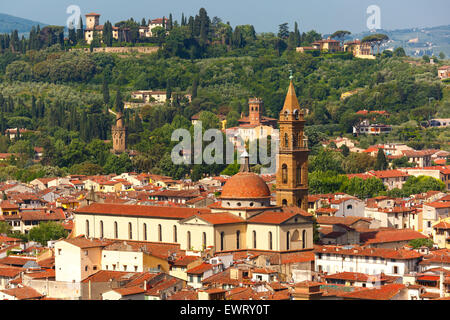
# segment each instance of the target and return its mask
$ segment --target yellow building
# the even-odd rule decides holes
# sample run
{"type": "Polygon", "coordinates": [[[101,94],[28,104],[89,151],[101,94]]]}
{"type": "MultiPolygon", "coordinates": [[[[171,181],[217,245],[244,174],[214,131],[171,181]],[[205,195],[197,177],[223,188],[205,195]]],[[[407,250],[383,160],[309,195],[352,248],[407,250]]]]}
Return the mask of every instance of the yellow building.
{"type": "Polygon", "coordinates": [[[18,205],[7,200],[5,200],[0,203],[0,211],[1,215],[6,216],[13,216],[18,215],[19,211],[19,207],[18,205]]]}
{"type": "Polygon", "coordinates": [[[433,225],[433,239],[434,243],[438,245],[439,248],[444,249],[450,249],[450,217],[449,217],[439,221],[434,224],[433,225]]]}

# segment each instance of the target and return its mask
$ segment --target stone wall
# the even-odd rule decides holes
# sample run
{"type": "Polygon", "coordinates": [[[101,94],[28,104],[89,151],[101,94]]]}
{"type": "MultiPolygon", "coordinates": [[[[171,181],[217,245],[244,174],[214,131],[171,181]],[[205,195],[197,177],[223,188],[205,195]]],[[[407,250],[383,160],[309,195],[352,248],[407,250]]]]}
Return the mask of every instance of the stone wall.
{"type": "MultiPolygon", "coordinates": [[[[158,51],[158,47],[101,47],[99,48],[93,48],[93,52],[96,53],[100,52],[113,53],[134,53],[132,52],[143,53],[148,54],[157,52],[158,51]]],[[[74,50],[79,51],[90,52],[90,48],[77,48],[75,49],[70,49],[71,51],[74,50]]]]}

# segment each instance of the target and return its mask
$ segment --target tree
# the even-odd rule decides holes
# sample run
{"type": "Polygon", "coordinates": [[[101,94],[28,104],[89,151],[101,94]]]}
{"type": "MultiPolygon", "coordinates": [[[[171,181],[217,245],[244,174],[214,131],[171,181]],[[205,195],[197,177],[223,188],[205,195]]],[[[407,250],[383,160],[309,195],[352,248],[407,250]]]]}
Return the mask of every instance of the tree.
{"type": "Polygon", "coordinates": [[[32,228],[29,233],[29,239],[40,243],[46,247],[48,240],[56,240],[67,237],[68,233],[60,223],[51,221],[47,222],[43,222],[39,224],[39,226],[32,228]]]}
{"type": "Polygon", "coordinates": [[[365,37],[360,41],[363,43],[368,43],[372,48],[372,50],[374,46],[377,46],[378,48],[378,53],[380,53],[380,48],[383,43],[389,40],[389,38],[387,35],[381,34],[372,34],[374,35],[369,35],[365,37]]]}
{"type": "Polygon", "coordinates": [[[377,159],[375,165],[375,170],[386,170],[388,167],[388,163],[385,156],[383,149],[380,148],[378,151],[377,155],[377,159]]]}
{"type": "Polygon", "coordinates": [[[399,47],[394,50],[394,56],[399,57],[405,57],[406,55],[406,53],[403,47],[399,47]]]}
{"type": "Polygon", "coordinates": [[[119,88],[116,93],[115,106],[115,111],[118,112],[123,112],[124,108],[124,104],[122,98],[121,92],[119,88]]]}
{"type": "Polygon", "coordinates": [[[410,240],[409,245],[413,247],[413,249],[417,249],[421,247],[428,247],[429,249],[433,248],[434,243],[432,239],[426,238],[420,238],[418,239],[410,240]]]}
{"type": "Polygon", "coordinates": [[[329,171],[337,173],[343,173],[341,162],[342,162],[339,156],[342,157],[339,153],[326,149],[321,149],[317,155],[313,157],[311,161],[309,166],[310,172],[319,171],[325,172],[329,171]]]}
{"type": "Polygon", "coordinates": [[[77,32],[77,43],[84,42],[84,32],[82,16],[80,14],[80,17],[77,32]]]}
{"type": "Polygon", "coordinates": [[[11,225],[9,223],[2,221],[0,221],[0,235],[4,234],[6,235],[10,233],[12,229],[11,225]]]}
{"type": "Polygon", "coordinates": [[[348,147],[344,144],[340,147],[340,148],[344,157],[347,157],[350,153],[350,151],[348,147]]]}
{"type": "Polygon", "coordinates": [[[197,97],[198,85],[199,79],[198,75],[195,75],[193,80],[192,89],[191,96],[192,94],[192,99],[195,99],[197,97]]]}
{"type": "Polygon", "coordinates": [[[298,27],[298,23],[296,22],[295,22],[294,27],[294,42],[296,47],[300,46],[301,44],[301,35],[298,27]]]}
{"type": "Polygon", "coordinates": [[[106,46],[110,47],[112,46],[113,38],[113,30],[111,22],[107,21],[107,23],[106,21],[103,28],[102,37],[103,43],[107,45],[106,46]]]}
{"type": "Polygon", "coordinates": [[[439,54],[439,58],[442,60],[443,60],[447,57],[446,56],[444,52],[440,52],[439,54]]]}
{"type": "Polygon", "coordinates": [[[352,33],[349,31],[344,30],[340,30],[335,32],[329,37],[332,39],[337,39],[341,42],[341,46],[343,47],[343,43],[346,36],[350,35],[352,33]]]}
{"type": "Polygon", "coordinates": [[[212,128],[219,129],[220,129],[220,121],[216,114],[213,113],[209,111],[204,111],[200,113],[199,117],[199,121],[203,122],[202,123],[203,130],[207,130],[212,128]]]}
{"type": "Polygon", "coordinates": [[[110,95],[108,82],[105,74],[104,73],[103,82],[102,92],[103,94],[103,98],[105,105],[109,105],[110,99],[110,95]]]}
{"type": "Polygon", "coordinates": [[[394,170],[396,168],[401,168],[416,167],[416,163],[412,163],[408,161],[408,157],[404,156],[403,157],[394,159],[392,162],[394,170]]]}
{"type": "Polygon", "coordinates": [[[410,176],[404,184],[402,188],[403,193],[408,196],[414,194],[424,193],[430,191],[444,191],[446,187],[444,183],[440,180],[432,177],[426,176],[417,176],[419,177],[410,176]]]}
{"type": "Polygon", "coordinates": [[[287,23],[280,24],[279,27],[278,37],[281,39],[286,40],[289,36],[289,32],[288,23],[286,22],[287,23]]]}

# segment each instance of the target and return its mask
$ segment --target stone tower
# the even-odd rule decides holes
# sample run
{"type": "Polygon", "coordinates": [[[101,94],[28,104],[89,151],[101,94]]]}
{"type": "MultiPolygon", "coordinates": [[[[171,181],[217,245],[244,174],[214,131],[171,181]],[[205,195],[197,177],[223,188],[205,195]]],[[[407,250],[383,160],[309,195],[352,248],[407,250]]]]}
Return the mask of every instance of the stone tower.
{"type": "Polygon", "coordinates": [[[86,29],[90,30],[94,30],[96,26],[99,26],[99,22],[100,14],[94,13],[90,13],[85,15],[86,17],[86,29]]]}
{"type": "Polygon", "coordinates": [[[260,125],[261,123],[262,108],[263,104],[262,100],[258,98],[253,98],[249,99],[249,115],[250,125],[260,125]]]}
{"type": "Polygon", "coordinates": [[[113,150],[114,153],[119,154],[125,152],[126,148],[126,128],[124,125],[123,120],[123,116],[122,112],[117,112],[116,117],[116,123],[112,127],[113,150]]]}
{"type": "Polygon", "coordinates": [[[306,211],[308,208],[308,202],[307,198],[308,192],[308,156],[309,152],[306,139],[304,133],[304,125],[305,123],[303,110],[301,110],[295,91],[291,76],[288,92],[285,100],[283,108],[280,114],[279,123],[280,130],[279,135],[280,142],[278,158],[278,165],[276,181],[277,190],[276,195],[277,205],[282,206],[297,206],[306,211]]]}

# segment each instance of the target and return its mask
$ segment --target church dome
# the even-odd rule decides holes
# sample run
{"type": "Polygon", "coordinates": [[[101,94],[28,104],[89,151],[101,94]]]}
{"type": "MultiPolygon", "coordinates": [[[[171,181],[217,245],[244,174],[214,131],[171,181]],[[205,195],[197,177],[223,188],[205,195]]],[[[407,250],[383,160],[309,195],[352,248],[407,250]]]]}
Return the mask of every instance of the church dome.
{"type": "Polygon", "coordinates": [[[254,173],[248,172],[239,172],[228,180],[225,184],[222,189],[222,193],[220,198],[225,199],[253,199],[268,198],[272,195],[267,185],[263,179],[258,175],[254,173]]]}

